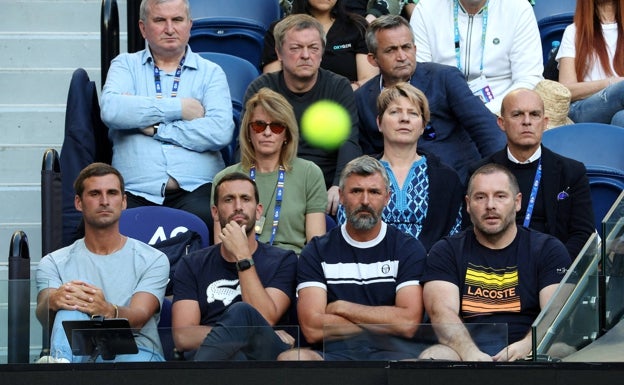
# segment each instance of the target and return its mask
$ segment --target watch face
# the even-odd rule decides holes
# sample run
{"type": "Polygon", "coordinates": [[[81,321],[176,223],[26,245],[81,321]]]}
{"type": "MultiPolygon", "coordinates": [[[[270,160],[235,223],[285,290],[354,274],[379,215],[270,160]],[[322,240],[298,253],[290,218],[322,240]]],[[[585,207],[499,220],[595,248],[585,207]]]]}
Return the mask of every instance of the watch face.
{"type": "Polygon", "coordinates": [[[249,259],[245,259],[237,262],[236,261],[236,266],[239,271],[243,271],[249,269],[253,264],[253,262],[249,259]]]}

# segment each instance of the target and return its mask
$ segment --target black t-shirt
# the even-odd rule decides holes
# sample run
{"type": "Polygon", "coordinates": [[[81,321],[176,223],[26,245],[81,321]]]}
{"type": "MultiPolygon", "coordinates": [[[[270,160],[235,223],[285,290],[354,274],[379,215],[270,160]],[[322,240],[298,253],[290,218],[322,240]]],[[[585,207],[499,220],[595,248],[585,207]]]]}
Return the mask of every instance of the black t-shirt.
{"type": "MultiPolygon", "coordinates": [[[[345,20],[339,19],[335,21],[327,33],[326,37],[327,41],[326,47],[320,67],[329,70],[340,75],[344,76],[352,82],[357,80],[356,54],[367,54],[367,49],[365,41],[365,32],[367,24],[366,20],[358,16],[353,15],[353,19],[349,19],[345,20]]],[[[275,51],[275,40],[273,34],[273,30],[276,23],[273,22],[265,36],[262,61],[262,67],[277,60],[277,55],[275,51]]]]}

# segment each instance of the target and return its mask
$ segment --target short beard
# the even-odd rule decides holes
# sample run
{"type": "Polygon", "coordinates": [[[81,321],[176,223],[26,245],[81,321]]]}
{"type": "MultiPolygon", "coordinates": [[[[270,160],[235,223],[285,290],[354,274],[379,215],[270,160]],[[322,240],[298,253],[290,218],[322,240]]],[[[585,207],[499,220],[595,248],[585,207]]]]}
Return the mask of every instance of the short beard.
{"type": "Polygon", "coordinates": [[[371,230],[380,221],[380,216],[376,213],[369,207],[361,207],[351,212],[348,216],[348,220],[351,225],[357,230],[371,230]],[[358,216],[357,214],[361,212],[365,212],[371,214],[370,216],[358,216]]]}

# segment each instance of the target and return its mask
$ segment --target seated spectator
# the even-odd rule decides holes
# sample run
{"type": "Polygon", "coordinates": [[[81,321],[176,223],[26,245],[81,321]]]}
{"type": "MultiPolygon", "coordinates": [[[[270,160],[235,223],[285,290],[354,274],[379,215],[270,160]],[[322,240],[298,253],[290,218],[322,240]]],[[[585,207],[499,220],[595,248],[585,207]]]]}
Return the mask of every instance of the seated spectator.
{"type": "Polygon", "coordinates": [[[412,10],[419,0],[345,0],[345,5],[349,11],[359,14],[365,17],[368,22],[372,22],[376,18],[387,14],[400,15],[404,15],[408,20],[412,10]]]}
{"type": "Polygon", "coordinates": [[[239,173],[224,175],[216,184],[214,194],[213,217],[220,221],[219,244],[184,256],[176,269],[174,281],[174,296],[172,310],[172,328],[176,349],[197,361],[236,360],[274,360],[279,353],[293,346],[294,339],[284,331],[275,332],[272,328],[284,315],[294,299],[297,258],[293,252],[257,242],[254,233],[254,224],[262,215],[262,206],[258,200],[258,191],[254,182],[246,175],[239,173]]]}
{"type": "Polygon", "coordinates": [[[135,340],[139,350],[138,354],[122,354],[115,357],[114,362],[145,361],[164,361],[160,340],[157,329],[159,314],[169,276],[169,261],[163,253],[139,241],[126,237],[119,233],[119,219],[126,206],[126,201],[123,178],[117,170],[103,163],[93,163],[82,170],[74,183],[76,209],[82,213],[85,237],[42,258],[37,268],[36,278],[38,290],[36,316],[47,331],[51,323],[50,356],[43,356],[38,362],[56,363],[85,362],[88,356],[75,356],[64,331],[62,322],[66,320],[88,320],[95,316],[102,316],[106,318],[126,318],[135,331],[135,340]]]}
{"type": "Polygon", "coordinates": [[[513,89],[522,88],[533,89],[543,78],[543,63],[541,39],[535,15],[531,5],[525,0],[421,0],[417,6],[410,21],[414,31],[417,48],[417,62],[433,62],[457,67],[461,71],[468,83],[472,92],[481,98],[490,111],[499,114],[502,98],[513,89]]]}
{"type": "Polygon", "coordinates": [[[338,183],[340,174],[347,162],[361,154],[361,150],[358,144],[358,121],[353,92],[347,79],[330,71],[319,68],[326,43],[324,31],[320,22],[311,16],[304,14],[294,14],[282,19],[275,27],[274,32],[278,57],[282,64],[282,71],[263,74],[249,85],[245,95],[245,103],[262,88],[267,87],[283,95],[293,107],[298,123],[306,109],[315,102],[322,99],[332,100],[343,106],[349,113],[352,125],[349,137],[338,150],[329,151],[312,146],[300,137],[297,155],[318,165],[323,172],[328,195],[328,205],[326,212],[335,215],[338,205],[338,183]]]}
{"type": "Polygon", "coordinates": [[[456,235],[442,239],[433,246],[429,253],[423,278],[425,307],[441,344],[427,348],[420,358],[471,361],[511,361],[526,358],[532,347],[531,325],[541,310],[550,299],[570,264],[570,259],[564,245],[554,237],[516,225],[515,218],[521,204],[521,194],[514,176],[504,166],[489,164],[477,169],[470,179],[466,199],[467,210],[474,224],[473,228],[456,235]],[[464,324],[508,324],[507,347],[488,334],[489,328],[482,328],[483,334],[476,333],[470,334],[464,324]]]}
{"type": "Polygon", "coordinates": [[[382,89],[400,82],[408,82],[422,91],[427,97],[431,112],[431,118],[418,144],[418,148],[439,157],[443,163],[453,168],[458,173],[461,181],[466,180],[469,166],[475,162],[495,152],[504,145],[504,136],[496,124],[496,118],[470,90],[461,73],[457,68],[435,63],[416,63],[416,47],[414,43],[414,35],[410,25],[403,17],[387,15],[378,18],[370,24],[367,33],[367,44],[369,51],[369,61],[380,68],[380,75],[373,78],[356,91],[356,100],[360,126],[359,133],[360,144],[364,153],[369,155],[378,154],[383,151],[383,137],[377,125],[377,99],[382,89]]]}
{"type": "MultiPolygon", "coordinates": [[[[417,143],[430,118],[428,102],[424,94],[409,83],[398,83],[382,90],[379,96],[377,106],[378,113],[377,122],[384,139],[384,150],[380,160],[390,178],[390,200],[383,210],[382,218],[385,223],[395,226],[400,230],[419,239],[427,250],[443,236],[455,234],[461,228],[461,209],[464,188],[456,172],[449,167],[440,163],[439,159],[433,154],[425,153],[417,149],[417,143]]],[[[340,207],[338,215],[338,223],[345,223],[344,206],[340,207]]]]}
{"type": "Polygon", "coordinates": [[[301,331],[313,349],[294,349],[281,354],[279,360],[392,360],[415,358],[422,349],[420,344],[409,340],[415,333],[422,321],[423,313],[420,280],[426,252],[420,241],[383,222],[380,216],[389,199],[389,180],[383,165],[372,157],[362,156],[348,163],[343,172],[340,182],[340,197],[348,219],[346,223],[329,231],[326,235],[313,238],[303,249],[299,260],[297,284],[298,299],[297,308],[301,331]]]}
{"type": "Polygon", "coordinates": [[[542,135],[550,120],[545,117],[544,104],[536,91],[525,89],[518,89],[509,93],[503,100],[501,114],[498,121],[507,138],[507,146],[484,160],[479,164],[495,163],[503,165],[511,171],[517,179],[522,195],[522,205],[516,216],[516,223],[554,236],[564,243],[572,259],[576,258],[590,236],[595,231],[594,216],[589,182],[585,167],[581,162],[556,154],[541,144],[542,135]]]}
{"type": "Polygon", "coordinates": [[[576,2],[574,23],[566,27],[556,58],[559,64],[559,81],[570,89],[572,102],[570,106],[569,117],[575,122],[594,122],[610,124],[624,127],[624,47],[624,38],[619,36],[624,24],[624,0],[587,0],[576,2]]]}
{"type": "MultiPolygon", "coordinates": [[[[365,34],[367,23],[365,19],[356,14],[346,12],[343,7],[342,0],[294,0],[292,4],[292,14],[307,14],[312,16],[322,24],[325,31],[327,42],[320,67],[346,77],[351,82],[352,88],[356,89],[367,80],[377,74],[378,70],[369,63],[366,57],[367,53],[365,41],[365,34]]],[[[273,33],[276,22],[269,29],[265,36],[262,65],[264,73],[279,71],[282,65],[278,59],[275,47],[275,40],[273,33]]]]}
{"type": "Polygon", "coordinates": [[[101,104],[101,118],[110,129],[109,135],[113,144],[112,164],[121,172],[127,182],[128,207],[151,205],[162,205],[192,212],[204,220],[211,230],[213,221],[206,201],[210,201],[211,182],[215,174],[225,167],[220,150],[231,142],[234,128],[232,108],[226,76],[219,66],[192,52],[188,44],[191,26],[190,12],[188,0],[142,0],[140,7],[139,26],[148,48],[135,53],[122,53],[112,61],[102,93],[101,104]]]}
{"type": "MultiPolygon", "coordinates": [[[[256,182],[263,210],[260,220],[256,222],[255,230],[258,241],[295,251],[298,255],[304,246],[312,237],[326,233],[325,211],[327,204],[327,195],[322,172],[318,166],[309,161],[296,157],[299,136],[297,123],[292,107],[283,96],[267,88],[263,88],[247,101],[244,115],[242,119],[239,141],[242,161],[223,170],[215,176],[215,184],[223,176],[233,172],[241,172],[247,174],[256,182]]],[[[220,235],[220,222],[214,221],[216,244],[220,235]]]]}

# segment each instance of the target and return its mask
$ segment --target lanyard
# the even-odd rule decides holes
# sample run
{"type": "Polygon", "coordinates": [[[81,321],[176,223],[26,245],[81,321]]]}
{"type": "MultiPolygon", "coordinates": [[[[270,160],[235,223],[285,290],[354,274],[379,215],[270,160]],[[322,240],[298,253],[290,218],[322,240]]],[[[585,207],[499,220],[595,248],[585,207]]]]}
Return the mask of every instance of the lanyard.
{"type": "MultiPolygon", "coordinates": [[[[173,98],[177,97],[177,93],[183,65],[185,60],[185,56],[183,56],[175,72],[171,96],[173,98]]],[[[162,89],[160,77],[160,70],[158,66],[154,63],[154,79],[156,91],[156,99],[162,99],[163,95],[162,94],[162,89]]]]}
{"type": "Polygon", "coordinates": [[[528,203],[526,212],[523,224],[523,226],[527,228],[529,227],[536,199],[542,172],[541,159],[540,157],[532,188],[528,203]]]}
{"type": "MultiPolygon", "coordinates": [[[[454,20],[454,40],[455,52],[457,67],[461,72],[462,69],[460,55],[460,37],[458,21],[459,5],[459,0],[454,0],[454,15],[453,13],[454,20]]],[[[482,48],[481,53],[480,68],[480,72],[483,73],[483,66],[485,46],[486,34],[487,27],[488,21],[488,8],[489,0],[487,0],[481,12],[483,16],[482,28],[481,43],[482,48]]]]}
{"type": "MultiPolygon", "coordinates": [[[[281,211],[281,206],[283,195],[284,186],[285,178],[285,168],[280,164],[278,172],[278,178],[275,193],[275,204],[271,234],[269,244],[272,245],[274,241],[278,227],[279,219],[281,211]]],[[[250,167],[250,178],[255,181],[256,171],[255,166],[250,167]]],[[[256,238],[258,238],[260,234],[256,234],[256,238]]]]}

